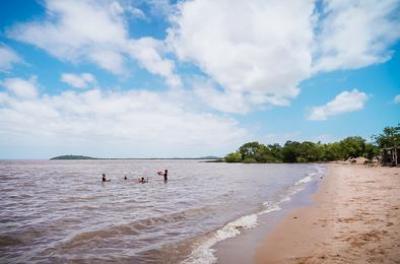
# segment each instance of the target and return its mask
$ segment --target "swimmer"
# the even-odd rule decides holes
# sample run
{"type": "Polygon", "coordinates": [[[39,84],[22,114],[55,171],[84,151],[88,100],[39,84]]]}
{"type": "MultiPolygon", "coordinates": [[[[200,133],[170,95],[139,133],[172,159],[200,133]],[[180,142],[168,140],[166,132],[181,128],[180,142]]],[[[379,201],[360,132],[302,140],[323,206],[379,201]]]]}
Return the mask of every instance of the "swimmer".
{"type": "Polygon", "coordinates": [[[144,177],[142,177],[138,179],[138,182],[141,183],[147,183],[148,181],[149,180],[146,181],[144,177]]]}
{"type": "Polygon", "coordinates": [[[102,182],[110,182],[111,180],[110,179],[106,179],[106,176],[103,172],[102,177],[102,182]]]}

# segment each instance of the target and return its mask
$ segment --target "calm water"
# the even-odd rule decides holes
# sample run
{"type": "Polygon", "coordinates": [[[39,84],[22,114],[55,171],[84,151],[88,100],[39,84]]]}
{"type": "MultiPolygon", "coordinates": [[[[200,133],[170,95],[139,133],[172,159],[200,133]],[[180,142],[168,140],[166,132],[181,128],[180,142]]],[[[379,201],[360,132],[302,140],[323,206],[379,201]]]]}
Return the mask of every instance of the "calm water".
{"type": "Polygon", "coordinates": [[[68,262],[79,263],[108,262],[131,263],[209,263],[216,261],[213,251],[213,246],[220,241],[239,235],[243,229],[254,227],[257,223],[257,216],[279,209],[279,205],[284,202],[324,171],[322,165],[283,165],[206,163],[197,161],[145,160],[115,160],[111,161],[0,161],[0,263],[63,263],[68,262]],[[169,169],[169,182],[164,184],[162,177],[155,173],[165,168],[169,169]],[[149,177],[149,184],[138,184],[135,180],[140,176],[149,177]],[[112,182],[104,183],[100,182],[103,171],[112,182]],[[122,180],[125,173],[128,177],[128,181],[122,180]]]}

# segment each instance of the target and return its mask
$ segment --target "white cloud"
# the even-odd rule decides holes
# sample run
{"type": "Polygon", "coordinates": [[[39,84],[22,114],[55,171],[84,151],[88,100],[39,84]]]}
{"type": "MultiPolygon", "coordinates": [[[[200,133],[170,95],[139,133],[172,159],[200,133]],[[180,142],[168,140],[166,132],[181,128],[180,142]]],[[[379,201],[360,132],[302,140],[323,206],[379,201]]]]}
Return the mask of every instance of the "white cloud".
{"type": "Polygon", "coordinates": [[[222,0],[194,0],[180,3],[176,14],[170,16],[173,24],[169,31],[168,42],[180,59],[194,63],[214,81],[218,83],[221,89],[210,88],[207,84],[200,93],[212,107],[222,111],[235,112],[245,112],[261,105],[288,105],[299,92],[298,84],[302,81],[321,71],[356,68],[382,62],[391,57],[390,46],[400,38],[399,20],[395,13],[399,8],[399,1],[391,0],[374,1],[368,0],[345,1],[341,0],[324,0],[322,9],[317,6],[317,1],[263,0],[236,1],[222,0]],[[233,106],[242,105],[241,110],[233,106]]]}
{"type": "Polygon", "coordinates": [[[399,4],[399,0],[385,0],[381,1],[365,0],[346,1],[342,0],[324,0],[324,14],[320,14],[321,16],[326,15],[321,24],[322,32],[317,36],[316,43],[318,55],[315,61],[315,70],[327,70],[359,68],[365,66],[386,61],[391,58],[392,52],[388,49],[399,39],[400,35],[399,4]]]}
{"type": "Polygon", "coordinates": [[[394,101],[396,104],[400,104],[400,94],[398,95],[396,95],[394,99],[394,101]]]}
{"type": "Polygon", "coordinates": [[[129,6],[131,7],[128,7],[128,10],[131,15],[136,18],[140,19],[147,20],[147,18],[144,12],[140,9],[133,6],[129,6]]]}
{"type": "Polygon", "coordinates": [[[252,106],[258,106],[258,108],[265,108],[265,105],[284,106],[290,105],[287,98],[283,98],[273,94],[267,94],[267,95],[262,92],[258,92],[248,93],[244,91],[232,91],[226,92],[222,90],[217,88],[217,84],[213,83],[213,82],[209,80],[207,81],[192,82],[193,87],[192,87],[194,94],[198,96],[201,100],[209,106],[217,110],[222,112],[242,114],[246,113],[252,110],[252,106]]]}
{"type": "Polygon", "coordinates": [[[8,30],[8,35],[14,39],[35,45],[60,59],[74,62],[87,61],[94,63],[104,69],[116,74],[125,74],[129,72],[126,68],[125,63],[129,58],[137,60],[141,66],[153,73],[161,76],[171,83],[176,83],[179,78],[175,75],[173,61],[163,58],[163,51],[162,46],[154,47],[157,40],[153,39],[151,46],[145,46],[150,42],[148,37],[144,40],[130,38],[124,9],[117,1],[71,0],[46,0],[45,5],[48,16],[44,21],[25,23],[19,24],[8,30]],[[151,56],[142,56],[143,52],[151,53],[151,56]]]}
{"type": "Polygon", "coordinates": [[[32,77],[28,80],[26,80],[19,78],[10,78],[3,80],[5,81],[0,82],[0,85],[7,89],[10,93],[19,98],[32,99],[37,97],[38,96],[38,92],[36,82],[36,77],[32,77]]]}
{"type": "Polygon", "coordinates": [[[76,88],[82,88],[80,89],[87,88],[88,88],[88,86],[96,82],[96,80],[94,76],[92,74],[88,73],[77,74],[69,73],[63,73],[61,76],[61,81],[62,81],[76,88]]]}
{"type": "Polygon", "coordinates": [[[313,107],[310,114],[308,118],[310,120],[325,120],[332,116],[333,116],[349,112],[352,112],[363,109],[366,102],[368,98],[367,94],[359,91],[355,89],[351,91],[346,91],[342,92],[336,96],[333,100],[322,106],[313,107]]]}
{"type": "Polygon", "coordinates": [[[246,1],[206,0],[179,1],[175,6],[169,0],[149,0],[144,5],[150,6],[149,13],[169,14],[170,27],[165,41],[150,37],[130,38],[127,15],[132,12],[141,17],[140,10],[131,3],[124,1],[105,0],[101,1],[89,0],[45,0],[46,16],[45,20],[16,25],[8,31],[8,36],[40,47],[59,59],[75,62],[86,61],[117,74],[129,74],[128,62],[134,60],[149,72],[163,77],[170,86],[181,86],[181,78],[176,74],[175,59],[197,66],[210,80],[196,84],[193,91],[208,105],[222,112],[243,113],[268,106],[287,106],[300,92],[299,83],[323,71],[358,68],[388,60],[392,54],[391,47],[400,37],[399,0],[357,0],[353,1],[335,0],[308,0],[302,1],[280,0],[250,0],[246,1]],[[175,52],[176,58],[172,59],[167,52],[175,52]]]}
{"type": "Polygon", "coordinates": [[[310,50],[312,41],[312,14],[314,6],[312,1],[259,1],[198,0],[181,3],[179,14],[173,18],[174,26],[169,33],[169,43],[175,50],[180,59],[190,61],[196,64],[214,80],[222,86],[223,92],[213,92],[208,88],[207,92],[213,101],[224,95],[235,100],[240,97],[243,105],[261,105],[267,103],[278,105],[287,105],[299,92],[297,86],[299,82],[309,76],[311,60],[310,50]]]}
{"type": "Polygon", "coordinates": [[[156,74],[166,77],[166,80],[169,85],[175,87],[181,85],[181,81],[179,77],[173,74],[174,68],[174,63],[170,60],[163,60],[160,54],[164,48],[164,44],[160,41],[153,38],[149,38],[145,37],[135,41],[132,41],[129,46],[129,52],[131,55],[139,60],[140,64],[150,72],[156,74]]]}
{"type": "Polygon", "coordinates": [[[169,0],[148,0],[146,1],[145,1],[149,6],[154,16],[167,16],[171,14],[175,10],[175,6],[171,3],[173,1],[169,0]]]}
{"type": "MultiPolygon", "coordinates": [[[[36,146],[47,148],[57,144],[57,152],[71,150],[75,153],[89,149],[97,154],[101,153],[101,149],[106,149],[109,156],[189,156],[211,154],[223,154],[235,148],[245,140],[247,133],[235,120],[193,110],[190,105],[183,104],[179,94],[170,92],[126,91],[113,91],[89,90],[80,93],[70,90],[61,94],[55,95],[44,95],[29,99],[17,97],[11,93],[0,93],[0,146],[7,145],[11,139],[15,147],[36,146]]],[[[23,83],[30,87],[28,82],[23,83]]]]}
{"type": "Polygon", "coordinates": [[[10,48],[0,44],[0,71],[7,71],[11,69],[14,64],[20,63],[23,61],[22,60],[18,54],[13,50],[10,48]]]}

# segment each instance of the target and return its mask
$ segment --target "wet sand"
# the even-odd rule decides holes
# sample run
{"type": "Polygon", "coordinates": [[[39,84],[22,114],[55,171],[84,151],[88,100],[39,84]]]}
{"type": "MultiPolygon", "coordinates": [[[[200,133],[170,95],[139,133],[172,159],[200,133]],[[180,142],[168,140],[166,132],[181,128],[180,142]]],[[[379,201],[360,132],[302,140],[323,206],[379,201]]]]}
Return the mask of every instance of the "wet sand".
{"type": "Polygon", "coordinates": [[[330,164],[327,175],[323,180],[320,188],[314,197],[315,204],[302,208],[296,209],[292,212],[282,221],[276,227],[261,244],[257,250],[255,258],[255,263],[400,263],[400,168],[369,167],[361,165],[352,165],[330,164]]]}

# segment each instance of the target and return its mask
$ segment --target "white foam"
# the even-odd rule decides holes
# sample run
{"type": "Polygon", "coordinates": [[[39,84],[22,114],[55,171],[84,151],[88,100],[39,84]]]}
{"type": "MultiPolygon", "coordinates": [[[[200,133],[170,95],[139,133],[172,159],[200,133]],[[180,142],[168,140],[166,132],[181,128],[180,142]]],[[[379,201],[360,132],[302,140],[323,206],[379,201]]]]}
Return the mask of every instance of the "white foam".
{"type": "Polygon", "coordinates": [[[299,180],[295,183],[296,186],[308,183],[309,182],[313,180],[311,179],[313,179],[311,174],[309,174],[309,175],[299,180]]]}
{"type": "Polygon", "coordinates": [[[251,214],[239,218],[225,225],[225,226],[218,230],[209,238],[192,251],[191,255],[181,263],[186,264],[208,264],[215,263],[217,259],[213,254],[215,250],[211,248],[217,243],[226,239],[234,237],[240,234],[241,229],[247,229],[254,228],[257,224],[257,214],[251,214]]]}
{"type": "Polygon", "coordinates": [[[281,210],[282,209],[278,204],[275,204],[268,206],[266,209],[258,213],[258,215],[268,214],[269,213],[281,210]]]}
{"type": "Polygon", "coordinates": [[[288,193],[279,202],[273,203],[268,201],[263,203],[265,209],[257,213],[243,216],[233,221],[228,223],[220,229],[215,232],[208,238],[195,248],[187,259],[182,262],[182,264],[209,264],[216,263],[217,259],[214,254],[215,250],[212,247],[219,242],[227,239],[235,237],[240,234],[242,229],[249,229],[254,228],[257,224],[257,219],[259,215],[261,215],[281,210],[280,204],[291,200],[291,197],[303,189],[305,184],[313,180],[315,176],[323,175],[325,169],[321,166],[317,165],[315,166],[316,172],[309,173],[309,174],[295,183],[288,191],[288,193]]]}
{"type": "Polygon", "coordinates": [[[319,165],[315,165],[313,168],[316,170],[313,172],[308,173],[307,176],[299,180],[295,183],[295,186],[302,185],[303,185],[311,181],[316,177],[318,176],[322,176],[325,172],[325,170],[323,166],[319,165]]]}
{"type": "Polygon", "coordinates": [[[291,195],[288,195],[284,197],[280,200],[280,203],[289,202],[291,199],[291,195]]]}

